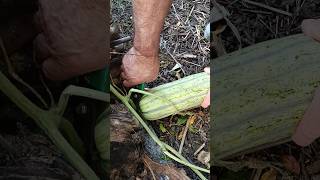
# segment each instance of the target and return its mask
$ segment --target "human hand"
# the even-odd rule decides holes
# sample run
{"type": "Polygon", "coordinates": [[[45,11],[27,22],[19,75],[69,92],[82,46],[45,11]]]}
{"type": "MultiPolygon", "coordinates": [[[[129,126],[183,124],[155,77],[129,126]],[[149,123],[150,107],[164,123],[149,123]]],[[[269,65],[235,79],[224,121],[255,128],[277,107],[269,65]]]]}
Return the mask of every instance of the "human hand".
{"type": "Polygon", "coordinates": [[[292,138],[292,139],[297,145],[302,146],[307,146],[313,142],[316,139],[320,137],[320,110],[319,112],[320,104],[320,88],[317,88],[315,92],[314,97],[310,105],[304,115],[302,119],[299,123],[292,138]]]}
{"type": "Polygon", "coordinates": [[[159,62],[158,53],[154,56],[145,56],[133,47],[126,53],[126,54],[123,58],[122,62],[121,71],[121,77],[123,80],[123,85],[127,87],[131,87],[142,83],[154,81],[156,79],[159,72],[159,62]]]}
{"type": "MultiPolygon", "coordinates": [[[[292,139],[297,145],[302,146],[306,146],[310,144],[316,139],[320,136],[320,110],[319,112],[320,104],[320,89],[318,88],[315,92],[314,97],[310,105],[304,115],[302,119],[299,123],[292,137],[292,139]]],[[[302,23],[301,27],[304,34],[320,42],[320,19],[307,19],[302,22],[302,23]]]]}
{"type": "Polygon", "coordinates": [[[303,20],[301,27],[304,34],[316,40],[316,41],[320,42],[320,19],[307,19],[303,20]]]}
{"type": "MultiPolygon", "coordinates": [[[[210,106],[210,88],[209,91],[207,95],[204,99],[204,100],[201,105],[203,108],[208,108],[206,107],[210,106]]],[[[210,75],[210,67],[206,67],[204,70],[206,73],[210,75]]]]}
{"type": "Polygon", "coordinates": [[[306,146],[310,144],[316,139],[320,136],[320,110],[319,112],[320,104],[320,88],[317,88],[315,92],[314,97],[310,105],[305,113],[296,130],[292,138],[295,143],[301,146],[306,146]]]}
{"type": "Polygon", "coordinates": [[[39,10],[35,18],[37,26],[41,32],[35,40],[35,47],[38,61],[42,62],[42,69],[46,77],[52,80],[63,80],[103,68],[107,66],[107,56],[106,58],[107,42],[106,25],[108,24],[105,11],[106,7],[106,1],[102,0],[88,1],[90,0],[77,0],[73,1],[63,0],[58,1],[46,0],[39,0],[39,10]]]}

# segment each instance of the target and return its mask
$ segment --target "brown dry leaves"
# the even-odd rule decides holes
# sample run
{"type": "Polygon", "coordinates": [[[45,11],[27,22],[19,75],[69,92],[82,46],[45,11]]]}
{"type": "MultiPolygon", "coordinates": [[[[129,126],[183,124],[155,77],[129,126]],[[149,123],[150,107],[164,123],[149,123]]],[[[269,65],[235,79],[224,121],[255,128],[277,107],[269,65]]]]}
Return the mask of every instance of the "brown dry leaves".
{"type": "Polygon", "coordinates": [[[298,161],[297,162],[296,158],[291,155],[282,155],[281,158],[281,160],[285,168],[292,173],[297,175],[300,174],[300,165],[298,161]]]}
{"type": "Polygon", "coordinates": [[[149,171],[153,179],[159,179],[163,176],[169,177],[168,178],[168,179],[187,180],[191,180],[186,174],[183,170],[177,168],[172,165],[164,164],[160,164],[153,161],[146,155],[144,155],[143,160],[146,167],[149,171]]]}

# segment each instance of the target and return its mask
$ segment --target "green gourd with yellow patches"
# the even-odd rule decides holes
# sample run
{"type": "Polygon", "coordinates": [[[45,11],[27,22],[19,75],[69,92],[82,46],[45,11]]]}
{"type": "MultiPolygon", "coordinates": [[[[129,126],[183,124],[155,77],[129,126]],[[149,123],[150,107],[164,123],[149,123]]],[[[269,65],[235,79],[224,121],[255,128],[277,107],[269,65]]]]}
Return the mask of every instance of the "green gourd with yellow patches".
{"type": "Polygon", "coordinates": [[[209,91],[210,87],[210,75],[204,72],[191,75],[169,83],[161,85],[157,87],[153,88],[149,91],[147,91],[154,95],[144,95],[141,99],[140,104],[140,109],[144,118],[148,120],[155,120],[170,116],[179,112],[194,108],[199,107],[209,91]]]}
{"type": "Polygon", "coordinates": [[[317,42],[301,34],[299,34],[256,44],[213,60],[213,75],[212,84],[213,88],[211,110],[210,141],[212,159],[211,163],[217,163],[219,160],[243,154],[276,145],[285,142],[290,141],[293,134],[298,123],[302,118],[313,97],[314,90],[320,85],[320,43],[317,42]]]}

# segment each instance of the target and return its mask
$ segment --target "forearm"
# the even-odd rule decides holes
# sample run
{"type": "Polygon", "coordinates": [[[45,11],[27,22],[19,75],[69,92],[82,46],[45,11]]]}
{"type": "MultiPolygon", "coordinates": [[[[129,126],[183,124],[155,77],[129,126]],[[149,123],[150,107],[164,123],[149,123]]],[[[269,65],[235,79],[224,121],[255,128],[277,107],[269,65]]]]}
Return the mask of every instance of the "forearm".
{"type": "Polygon", "coordinates": [[[160,41],[160,34],[163,28],[164,20],[168,13],[169,9],[171,5],[171,0],[135,0],[133,1],[134,27],[135,31],[134,40],[134,46],[138,51],[146,56],[155,56],[158,54],[160,41]]]}

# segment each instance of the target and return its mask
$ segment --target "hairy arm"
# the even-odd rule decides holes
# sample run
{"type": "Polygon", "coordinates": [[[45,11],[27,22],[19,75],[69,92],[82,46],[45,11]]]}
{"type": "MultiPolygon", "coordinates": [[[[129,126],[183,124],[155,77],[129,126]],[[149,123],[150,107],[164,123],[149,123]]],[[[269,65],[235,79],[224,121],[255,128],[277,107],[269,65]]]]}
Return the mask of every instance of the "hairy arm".
{"type": "Polygon", "coordinates": [[[160,34],[162,30],[165,18],[167,15],[171,4],[171,0],[134,0],[133,4],[134,24],[135,31],[134,42],[134,46],[140,53],[152,56],[153,55],[158,53],[159,46],[160,40],[160,34]]]}

